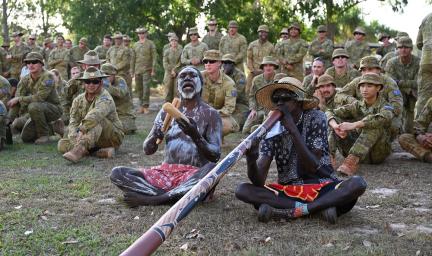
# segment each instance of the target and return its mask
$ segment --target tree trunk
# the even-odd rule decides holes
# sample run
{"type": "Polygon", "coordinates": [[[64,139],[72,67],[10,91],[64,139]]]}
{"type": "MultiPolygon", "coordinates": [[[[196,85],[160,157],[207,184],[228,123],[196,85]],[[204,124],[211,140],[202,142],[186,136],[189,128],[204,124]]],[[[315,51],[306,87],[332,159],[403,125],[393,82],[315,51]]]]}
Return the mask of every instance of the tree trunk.
{"type": "Polygon", "coordinates": [[[7,0],[3,0],[2,3],[2,27],[3,39],[5,43],[9,43],[10,41],[9,34],[8,17],[7,10],[8,6],[7,5],[7,0]]]}
{"type": "Polygon", "coordinates": [[[326,19],[328,34],[327,36],[333,41],[334,41],[334,37],[336,32],[337,27],[336,24],[333,19],[334,13],[334,5],[333,0],[325,0],[326,12],[326,19]]]}

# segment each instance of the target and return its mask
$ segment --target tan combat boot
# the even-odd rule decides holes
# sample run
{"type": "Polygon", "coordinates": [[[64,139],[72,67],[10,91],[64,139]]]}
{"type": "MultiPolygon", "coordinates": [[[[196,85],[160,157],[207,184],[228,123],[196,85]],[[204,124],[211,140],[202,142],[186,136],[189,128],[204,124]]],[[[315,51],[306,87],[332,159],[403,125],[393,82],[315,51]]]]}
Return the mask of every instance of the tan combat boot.
{"type": "Polygon", "coordinates": [[[360,158],[352,154],[349,154],[345,159],[343,163],[337,170],[337,171],[349,176],[350,176],[354,175],[358,168],[358,165],[360,158]]]}
{"type": "Polygon", "coordinates": [[[115,154],[115,150],[114,147],[109,147],[107,148],[102,148],[95,152],[95,155],[99,158],[113,158],[115,154]]]}
{"type": "Polygon", "coordinates": [[[50,143],[50,139],[49,136],[43,136],[39,137],[38,139],[36,139],[34,143],[37,145],[41,145],[45,144],[50,143]]]}
{"type": "Polygon", "coordinates": [[[78,144],[73,149],[68,152],[67,152],[64,154],[63,155],[64,158],[74,163],[76,163],[83,157],[89,154],[89,153],[86,148],[82,145],[78,144]]]}
{"type": "Polygon", "coordinates": [[[53,131],[58,134],[59,134],[62,139],[64,135],[64,129],[65,125],[62,119],[59,119],[53,122],[52,123],[53,131]]]}

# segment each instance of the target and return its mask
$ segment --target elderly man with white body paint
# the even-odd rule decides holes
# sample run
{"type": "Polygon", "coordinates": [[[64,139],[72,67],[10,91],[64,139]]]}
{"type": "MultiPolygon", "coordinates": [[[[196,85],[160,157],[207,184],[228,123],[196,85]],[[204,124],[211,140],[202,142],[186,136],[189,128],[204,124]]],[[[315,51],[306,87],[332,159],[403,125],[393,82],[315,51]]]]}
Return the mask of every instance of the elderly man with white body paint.
{"type": "MultiPolygon", "coordinates": [[[[179,110],[188,118],[189,122],[182,120],[173,120],[170,127],[165,134],[161,131],[167,113],[163,110],[158,113],[151,131],[143,144],[144,154],[153,155],[158,149],[157,139],[165,139],[165,148],[164,159],[162,165],[137,169],[128,167],[115,167],[110,177],[111,181],[124,192],[124,200],[129,206],[134,207],[141,205],[157,205],[176,201],[186,193],[213,168],[221,155],[222,125],[221,118],[217,110],[208,105],[201,100],[201,94],[203,83],[203,79],[199,70],[191,66],[187,66],[179,72],[177,88],[181,98],[179,110]]],[[[214,189],[207,196],[205,200],[212,200],[214,189]]]]}

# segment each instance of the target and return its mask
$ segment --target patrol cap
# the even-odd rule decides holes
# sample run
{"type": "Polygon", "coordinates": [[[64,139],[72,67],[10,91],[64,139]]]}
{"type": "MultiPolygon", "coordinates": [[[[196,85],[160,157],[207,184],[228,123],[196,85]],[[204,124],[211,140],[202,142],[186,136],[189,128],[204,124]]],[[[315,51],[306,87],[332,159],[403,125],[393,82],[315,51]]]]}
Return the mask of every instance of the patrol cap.
{"type": "Polygon", "coordinates": [[[402,37],[400,37],[397,41],[397,48],[398,48],[402,47],[413,48],[413,43],[411,39],[411,38],[404,36],[402,37]]]}
{"type": "Polygon", "coordinates": [[[101,64],[106,61],[104,60],[99,59],[99,57],[96,51],[92,50],[88,50],[84,55],[84,59],[82,60],[77,61],[77,63],[91,65],[97,65],[101,64]]]}
{"type": "Polygon", "coordinates": [[[296,22],[292,23],[288,28],[288,32],[289,31],[293,28],[294,28],[298,30],[301,32],[301,28],[298,22],[296,22]]]}
{"type": "Polygon", "coordinates": [[[260,25],[257,30],[257,32],[262,32],[260,31],[267,32],[268,34],[269,30],[269,29],[267,25],[260,25]]]}
{"type": "Polygon", "coordinates": [[[180,40],[179,39],[175,33],[174,33],[169,37],[169,41],[175,40],[176,41],[180,40]]]}
{"type": "Polygon", "coordinates": [[[238,24],[237,21],[233,20],[231,20],[230,22],[229,20],[228,28],[238,28],[238,24]]]}
{"type": "Polygon", "coordinates": [[[387,32],[381,32],[383,33],[379,33],[378,36],[378,41],[382,41],[383,38],[390,38],[389,34],[385,33],[387,32]]]}
{"type": "Polygon", "coordinates": [[[338,48],[334,50],[332,54],[332,60],[337,57],[342,56],[347,57],[345,58],[349,58],[349,55],[347,51],[345,50],[347,49],[342,48],[338,48]]]}
{"type": "Polygon", "coordinates": [[[221,54],[219,50],[209,50],[205,52],[204,53],[203,61],[208,60],[222,61],[221,60],[221,54]]]}
{"type": "Polygon", "coordinates": [[[82,37],[79,41],[79,42],[84,44],[87,45],[88,41],[86,37],[82,37]]]}
{"type": "Polygon", "coordinates": [[[225,54],[226,55],[223,55],[221,60],[223,61],[221,62],[230,62],[235,63],[234,56],[231,54],[225,54]]]}
{"type": "Polygon", "coordinates": [[[397,41],[398,39],[399,38],[404,36],[409,37],[408,33],[404,32],[400,32],[402,31],[398,32],[395,38],[397,41]]]}
{"type": "Polygon", "coordinates": [[[15,31],[12,33],[12,37],[21,36],[25,35],[24,34],[23,32],[19,31],[15,31]]]}
{"type": "Polygon", "coordinates": [[[263,60],[260,65],[260,69],[263,69],[263,66],[268,64],[273,65],[277,70],[279,67],[279,65],[275,59],[271,56],[265,56],[263,59],[263,60]]]}
{"type": "Polygon", "coordinates": [[[140,27],[141,28],[137,28],[135,32],[139,34],[143,34],[148,32],[148,30],[146,28],[140,27]]]}
{"type": "Polygon", "coordinates": [[[101,66],[101,70],[104,74],[109,75],[116,75],[117,73],[117,67],[114,65],[110,63],[106,63],[101,66]]]}
{"type": "Polygon", "coordinates": [[[36,52],[31,52],[29,53],[28,53],[23,61],[25,62],[30,61],[34,61],[36,60],[43,64],[44,64],[43,59],[43,57],[40,53],[36,52]]]}
{"type": "Polygon", "coordinates": [[[131,41],[131,38],[127,35],[123,35],[123,41],[131,41]]]}
{"type": "Polygon", "coordinates": [[[363,75],[362,75],[359,84],[358,82],[358,86],[365,83],[373,84],[381,87],[382,90],[383,86],[383,80],[381,76],[375,73],[367,73],[363,75]]]}
{"type": "Polygon", "coordinates": [[[335,83],[334,82],[334,78],[331,76],[327,74],[325,74],[321,75],[318,79],[318,82],[315,87],[318,88],[319,88],[324,85],[331,84],[335,87],[336,87],[335,83]]]}
{"type": "Polygon", "coordinates": [[[210,25],[217,25],[217,22],[215,18],[211,18],[208,22],[207,24],[210,25]]]}
{"type": "Polygon", "coordinates": [[[123,37],[122,33],[118,31],[117,32],[116,31],[112,37],[114,39],[122,39],[123,37]]]}
{"type": "Polygon", "coordinates": [[[188,35],[197,34],[198,36],[199,37],[200,37],[198,32],[198,28],[197,27],[193,27],[189,29],[188,34],[188,35]]]}
{"type": "Polygon", "coordinates": [[[356,27],[353,33],[354,34],[359,34],[366,35],[366,34],[365,30],[361,27],[356,27]]]}
{"type": "Polygon", "coordinates": [[[283,28],[280,33],[280,35],[285,34],[289,34],[288,28],[283,28]]]}
{"type": "Polygon", "coordinates": [[[109,76],[103,74],[100,70],[95,67],[91,66],[86,69],[83,74],[82,77],[76,79],[79,80],[87,80],[91,79],[104,78],[109,76]]]}
{"type": "Polygon", "coordinates": [[[327,26],[323,25],[319,25],[317,29],[318,32],[327,32],[327,26]]]}
{"type": "Polygon", "coordinates": [[[364,56],[360,61],[360,65],[359,69],[360,71],[364,68],[377,68],[381,69],[381,67],[377,58],[373,56],[364,56]]]}

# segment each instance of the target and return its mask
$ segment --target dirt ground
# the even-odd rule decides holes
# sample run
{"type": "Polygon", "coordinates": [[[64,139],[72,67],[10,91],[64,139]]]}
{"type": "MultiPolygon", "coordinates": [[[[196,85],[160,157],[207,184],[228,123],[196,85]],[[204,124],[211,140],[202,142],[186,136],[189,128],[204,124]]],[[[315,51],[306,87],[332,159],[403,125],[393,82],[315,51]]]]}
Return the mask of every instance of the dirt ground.
{"type": "MultiPolygon", "coordinates": [[[[156,255],[432,255],[432,165],[419,162],[403,151],[395,144],[395,152],[381,165],[362,165],[358,173],[368,181],[368,189],[351,212],[339,218],[337,224],[331,225],[314,216],[291,221],[270,222],[266,224],[258,223],[256,209],[237,200],[234,195],[235,188],[241,182],[247,181],[245,159],[240,160],[221,181],[215,193],[217,199],[211,203],[198,205],[178,226],[167,240],[157,251],[156,255]]],[[[152,97],[152,114],[145,116],[139,115],[137,119],[139,130],[136,134],[127,137],[115,158],[109,161],[90,157],[75,165],[70,164],[57,153],[55,143],[42,146],[27,145],[17,142],[0,153],[0,255],[117,255],[125,249],[165,213],[170,206],[148,206],[131,209],[122,204],[122,194],[109,180],[110,171],[115,166],[150,166],[160,164],[163,156],[162,148],[150,158],[143,155],[142,143],[162,102],[152,97]]],[[[224,156],[231,151],[244,137],[240,134],[234,134],[225,138],[223,149],[224,156]]],[[[273,165],[269,179],[275,180],[277,171],[273,165]]]]}

